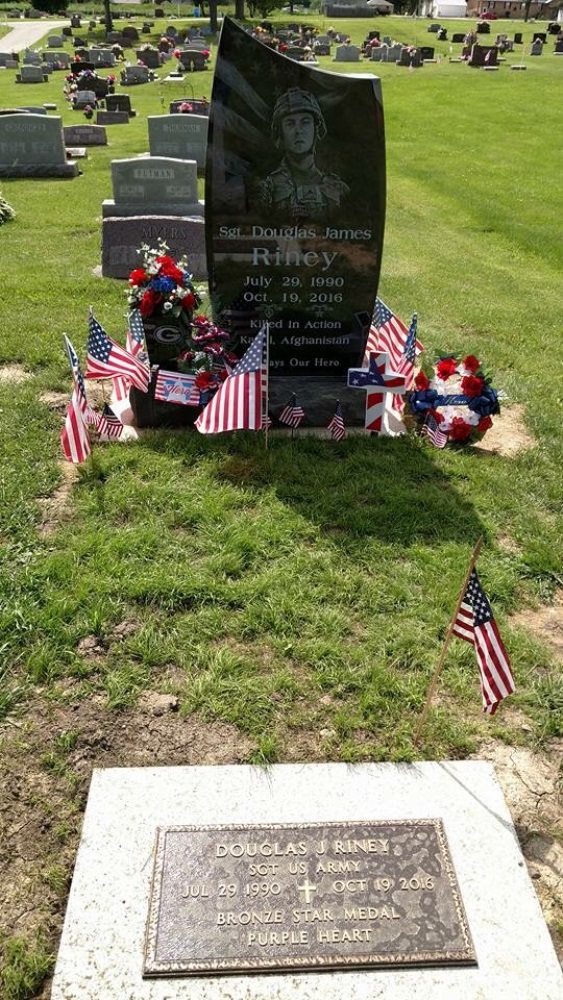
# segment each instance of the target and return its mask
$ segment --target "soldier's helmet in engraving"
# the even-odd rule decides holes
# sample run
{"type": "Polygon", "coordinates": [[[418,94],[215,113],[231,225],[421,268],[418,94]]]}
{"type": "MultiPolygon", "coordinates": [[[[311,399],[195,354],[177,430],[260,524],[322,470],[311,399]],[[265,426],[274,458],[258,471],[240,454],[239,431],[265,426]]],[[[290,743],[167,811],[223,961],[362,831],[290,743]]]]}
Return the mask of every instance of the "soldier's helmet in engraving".
{"type": "Polygon", "coordinates": [[[317,139],[322,140],[327,132],[324,118],[319,103],[313,94],[300,88],[290,88],[279,97],[274,107],[271,125],[272,134],[277,145],[280,135],[280,123],[284,117],[298,113],[308,113],[312,115],[315,121],[317,139]]]}

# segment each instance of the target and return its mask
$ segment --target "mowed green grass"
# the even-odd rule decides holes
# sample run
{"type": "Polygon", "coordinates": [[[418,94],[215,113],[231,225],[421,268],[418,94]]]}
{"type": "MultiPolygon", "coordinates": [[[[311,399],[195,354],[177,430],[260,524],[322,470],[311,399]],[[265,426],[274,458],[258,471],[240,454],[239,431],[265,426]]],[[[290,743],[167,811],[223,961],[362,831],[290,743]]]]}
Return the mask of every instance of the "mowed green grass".
{"type": "MultiPolygon", "coordinates": [[[[19,214],[0,230],[3,264],[0,291],[0,362],[22,364],[33,378],[23,384],[1,383],[0,632],[3,713],[24,709],[28,694],[37,684],[56,698],[63,678],[78,677],[83,695],[103,690],[110,711],[126,711],[144,688],[159,688],[165,665],[176,664],[182,711],[230,721],[255,739],[255,760],[294,758],[293,741],[306,730],[322,756],[345,760],[464,756],[486,730],[513,741],[539,742],[562,732],[563,684],[548,646],[510,621],[513,611],[552,600],[561,583],[561,204],[556,109],[561,104],[563,64],[547,52],[519,74],[508,69],[522,54],[511,55],[498,73],[483,73],[449,61],[450,43],[436,44],[443,61],[414,72],[379,64],[387,123],[388,211],[380,294],[405,320],[418,311],[420,336],[431,358],[436,350],[478,354],[508,397],[506,412],[518,403],[535,446],[510,458],[471,450],[438,452],[419,439],[379,440],[357,437],[340,444],[308,438],[271,438],[267,451],[259,434],[203,439],[193,433],[149,433],[136,443],[99,447],[80,471],[59,526],[46,539],[40,534],[41,504],[60,485],[59,415],[41,401],[45,392],[71,390],[61,333],[67,332],[84,358],[89,304],[110,334],[122,340],[125,332],[125,283],[94,276],[100,261],[101,201],[111,195],[110,160],[148,151],[146,115],[161,113],[176,96],[210,96],[212,72],[188,77],[185,84],[159,82],[129,90],[138,114],[128,125],[108,130],[110,146],[91,149],[76,180],[4,180],[1,191],[19,214]],[[531,729],[524,734],[509,707],[483,721],[474,655],[465,643],[452,646],[441,683],[441,696],[418,748],[412,736],[472,548],[480,534],[486,536],[480,570],[514,663],[518,691],[509,703],[529,717],[531,729]],[[93,634],[106,641],[107,655],[92,666],[76,652],[80,638],[93,634]],[[116,647],[110,639],[115,626],[127,618],[138,622],[137,632],[116,647]]],[[[5,71],[0,78],[2,104],[56,102],[65,124],[84,120],[62,98],[63,73],[43,85],[17,86],[5,71]]],[[[374,25],[404,41],[435,44],[424,22],[395,18],[337,23],[358,43],[374,25]]],[[[498,22],[498,30],[520,30],[523,24],[498,22]]],[[[367,72],[365,62],[345,70],[367,72]]],[[[335,71],[329,58],[320,67],[335,71]]]]}

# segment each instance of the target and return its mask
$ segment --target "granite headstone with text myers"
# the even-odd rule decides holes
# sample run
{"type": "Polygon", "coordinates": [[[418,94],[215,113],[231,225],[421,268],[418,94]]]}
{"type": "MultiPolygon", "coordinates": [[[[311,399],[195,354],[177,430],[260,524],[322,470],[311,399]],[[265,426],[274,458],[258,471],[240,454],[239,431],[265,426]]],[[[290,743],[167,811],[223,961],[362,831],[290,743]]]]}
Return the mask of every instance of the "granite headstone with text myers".
{"type": "Polygon", "coordinates": [[[241,355],[265,320],[270,324],[270,398],[272,411],[296,390],[310,423],[319,424],[329,421],[336,397],[342,399],[347,422],[364,423],[363,409],[346,385],[347,369],[360,365],[376,295],[381,261],[385,207],[385,147],[380,81],[371,75],[343,75],[321,71],[294,62],[254,40],[229,18],[225,18],[219,45],[211,105],[206,177],[206,229],[210,293],[215,321],[232,333],[236,352],[241,355]]]}

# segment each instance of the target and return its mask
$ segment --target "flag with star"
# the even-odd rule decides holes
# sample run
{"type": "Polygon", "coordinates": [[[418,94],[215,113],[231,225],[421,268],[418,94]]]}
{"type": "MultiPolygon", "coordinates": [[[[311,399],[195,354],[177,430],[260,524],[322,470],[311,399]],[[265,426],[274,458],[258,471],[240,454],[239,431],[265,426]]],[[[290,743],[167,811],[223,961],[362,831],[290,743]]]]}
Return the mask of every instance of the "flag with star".
{"type": "Polygon", "coordinates": [[[142,392],[147,392],[150,379],[150,370],[139,358],[132,355],[110,338],[95,318],[90,310],[89,321],[88,348],[87,367],[85,377],[95,379],[125,377],[129,379],[132,384],[142,392]]]}
{"type": "Polygon", "coordinates": [[[344,423],[341,402],[338,400],[336,405],[335,412],[331,420],[327,426],[327,428],[330,433],[333,440],[342,441],[346,436],[346,431],[344,423]]]}
{"type": "Polygon", "coordinates": [[[196,420],[195,426],[201,434],[214,434],[237,430],[262,430],[267,426],[265,408],[267,397],[268,363],[268,346],[269,330],[266,324],[256,336],[248,349],[196,420]]]}
{"type": "Polygon", "coordinates": [[[484,713],[494,714],[501,700],[511,694],[515,689],[510,660],[499,633],[490,604],[483,590],[476,570],[473,568],[452,629],[453,634],[474,645],[480,676],[484,713]]]}
{"type": "Polygon", "coordinates": [[[304,411],[298,402],[296,394],[293,394],[287,405],[283,408],[278,418],[280,422],[293,428],[297,428],[305,416],[304,411]]]}

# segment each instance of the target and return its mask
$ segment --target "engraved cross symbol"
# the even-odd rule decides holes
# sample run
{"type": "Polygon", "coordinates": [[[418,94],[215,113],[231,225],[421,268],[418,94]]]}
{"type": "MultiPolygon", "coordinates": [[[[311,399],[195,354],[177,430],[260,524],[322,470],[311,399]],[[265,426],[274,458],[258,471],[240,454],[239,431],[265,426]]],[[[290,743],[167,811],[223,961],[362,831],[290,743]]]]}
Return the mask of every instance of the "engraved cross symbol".
{"type": "Polygon", "coordinates": [[[303,891],[305,894],[305,901],[307,904],[311,902],[311,892],[316,891],[317,887],[309,882],[308,877],[302,885],[297,887],[298,891],[303,891]]]}

